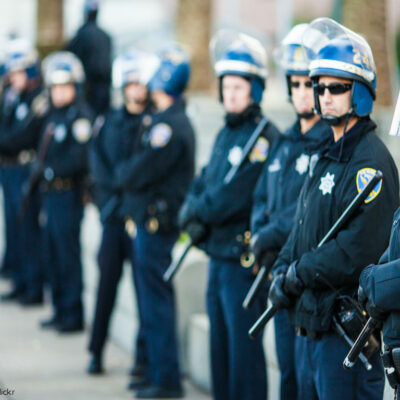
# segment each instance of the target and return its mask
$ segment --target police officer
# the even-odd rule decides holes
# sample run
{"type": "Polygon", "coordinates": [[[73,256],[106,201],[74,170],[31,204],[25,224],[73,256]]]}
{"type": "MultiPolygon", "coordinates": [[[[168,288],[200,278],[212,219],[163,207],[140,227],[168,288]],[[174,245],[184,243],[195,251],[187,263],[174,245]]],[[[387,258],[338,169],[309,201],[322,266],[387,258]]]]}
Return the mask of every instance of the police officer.
{"type": "Polygon", "coordinates": [[[247,155],[243,153],[246,144],[264,120],[260,108],[266,77],[266,52],[259,41],[246,35],[229,31],[219,31],[212,40],[211,45],[216,73],[219,80],[219,94],[226,113],[224,126],[217,136],[208,165],[203,170],[201,175],[196,179],[180,213],[180,224],[196,242],[197,224],[204,225],[206,234],[198,245],[210,255],[209,277],[207,293],[207,305],[210,324],[212,388],[213,399],[265,399],[267,395],[266,370],[262,340],[250,341],[246,332],[262,309],[262,299],[249,311],[242,310],[241,303],[253,280],[252,263],[248,256],[250,217],[253,190],[264,163],[268,156],[269,149],[279,133],[272,123],[268,122],[247,155]],[[223,182],[232,165],[240,167],[229,183],[223,182]]]}
{"type": "Polygon", "coordinates": [[[99,10],[99,0],[85,0],[84,9],[84,23],[78,31],[73,39],[67,44],[66,49],[76,54],[83,64],[86,77],[85,84],[85,95],[87,101],[97,115],[105,113],[109,109],[112,65],[112,41],[109,35],[97,25],[96,21],[99,10]]]}
{"type": "Polygon", "coordinates": [[[179,46],[168,46],[160,55],[158,67],[150,82],[151,95],[157,111],[150,119],[143,120],[144,127],[132,151],[131,158],[117,165],[115,175],[116,187],[124,189],[123,210],[136,222],[137,234],[133,242],[134,250],[134,263],[137,273],[140,300],[139,304],[142,314],[148,360],[146,379],[138,381],[132,388],[137,390],[136,398],[178,398],[183,397],[178,356],[174,294],[173,287],[168,283],[164,283],[162,277],[171,260],[171,251],[179,233],[176,217],[194,174],[194,133],[189,120],[185,113],[185,104],[182,95],[189,79],[190,67],[188,57],[179,46]]]}
{"type": "Polygon", "coordinates": [[[41,118],[39,114],[45,112],[46,106],[42,106],[43,100],[46,104],[41,86],[39,60],[37,52],[28,41],[22,38],[10,40],[7,47],[5,65],[9,86],[3,94],[0,121],[0,149],[2,181],[4,196],[7,247],[4,263],[12,265],[12,274],[13,288],[11,292],[2,296],[2,300],[18,299],[22,304],[31,305],[42,303],[42,280],[40,268],[40,230],[38,222],[40,200],[38,192],[33,194],[23,210],[23,201],[22,190],[24,183],[28,178],[31,163],[36,157],[35,151],[37,144],[41,118]]]}
{"type": "MultiPolygon", "coordinates": [[[[308,24],[299,24],[292,29],[284,39],[276,55],[276,59],[285,72],[289,98],[297,115],[297,121],[279,139],[271,151],[265,167],[258,181],[254,195],[254,201],[251,219],[252,225],[252,237],[251,244],[258,266],[265,266],[271,268],[292,229],[298,196],[308,170],[310,154],[331,132],[328,126],[313,112],[314,102],[311,79],[309,77],[308,61],[305,57],[300,41],[303,33],[307,28],[308,24]]],[[[295,330],[289,323],[286,310],[282,310],[275,315],[275,332],[276,348],[281,375],[280,394],[281,399],[296,399],[297,393],[294,353],[295,330]]]]}
{"type": "Polygon", "coordinates": [[[369,262],[376,262],[386,247],[389,236],[391,215],[398,205],[399,190],[397,170],[388,150],[375,134],[375,125],[369,116],[372,110],[376,87],[376,72],[371,50],[365,39],[328,18],[321,18],[312,22],[302,37],[304,46],[311,49],[316,55],[310,64],[310,75],[313,85],[317,113],[332,127],[332,133],[319,152],[311,157],[310,170],[299,197],[293,229],[275,265],[279,272],[272,283],[269,296],[276,308],[288,307],[291,322],[296,326],[298,334],[295,345],[296,370],[298,386],[298,399],[381,399],[383,395],[384,377],[378,354],[373,354],[369,360],[373,368],[369,371],[360,363],[350,372],[343,370],[342,363],[349,349],[347,344],[332,328],[332,319],[341,294],[354,295],[362,268],[369,262]],[[334,238],[317,248],[319,242],[353,199],[365,186],[376,170],[381,170],[384,176],[347,224],[334,238]]]}
{"type": "MultiPolygon", "coordinates": [[[[103,373],[102,356],[111,314],[116,297],[118,284],[122,274],[123,261],[127,260],[132,262],[132,246],[131,239],[125,229],[125,221],[120,215],[121,194],[113,188],[113,179],[114,167],[122,160],[126,159],[138,139],[142,118],[150,113],[149,95],[147,87],[149,76],[149,62],[151,57],[133,49],[114,60],[114,67],[115,86],[122,88],[124,104],[120,109],[110,110],[105,119],[101,116],[97,118],[95,123],[90,154],[90,169],[94,185],[95,201],[100,210],[103,210],[103,228],[102,239],[98,255],[98,261],[100,269],[100,277],[98,287],[96,308],[89,346],[89,350],[92,355],[88,368],[90,374],[103,373]],[[109,215],[104,215],[104,210],[107,210],[107,204],[112,204],[116,198],[116,205],[109,215]]],[[[135,370],[143,369],[147,362],[142,328],[140,329],[137,341],[135,356],[135,370]]],[[[136,293],[138,288],[134,278],[136,293]]],[[[133,275],[135,276],[135,269],[133,264],[133,275]]]]}
{"type": "Polygon", "coordinates": [[[80,226],[83,214],[82,189],[83,181],[87,172],[87,143],[91,135],[91,127],[92,113],[83,99],[80,86],[85,78],[82,65],[76,56],[69,52],[54,52],[43,61],[44,81],[50,92],[51,108],[44,125],[38,151],[45,154],[42,166],[43,173],[44,209],[46,215],[45,236],[45,250],[54,310],[51,318],[41,323],[43,328],[53,327],[61,333],[75,332],[83,329],[83,314],[81,297],[82,287],[82,268],[80,256],[80,226]]]}
{"type": "MultiPolygon", "coordinates": [[[[400,337],[399,333],[400,329],[400,309],[397,300],[400,288],[399,282],[400,276],[400,253],[399,232],[400,210],[399,208],[394,215],[389,246],[380,259],[378,265],[370,265],[364,269],[360,276],[360,283],[358,291],[359,302],[372,318],[382,322],[381,328],[383,333],[384,351],[382,355],[383,362],[390,385],[397,391],[397,399],[400,394],[400,370],[399,359],[400,337]]],[[[391,135],[400,136],[399,126],[392,124],[391,135]]],[[[395,111],[398,113],[400,109],[400,103],[399,100],[395,111]]]]}

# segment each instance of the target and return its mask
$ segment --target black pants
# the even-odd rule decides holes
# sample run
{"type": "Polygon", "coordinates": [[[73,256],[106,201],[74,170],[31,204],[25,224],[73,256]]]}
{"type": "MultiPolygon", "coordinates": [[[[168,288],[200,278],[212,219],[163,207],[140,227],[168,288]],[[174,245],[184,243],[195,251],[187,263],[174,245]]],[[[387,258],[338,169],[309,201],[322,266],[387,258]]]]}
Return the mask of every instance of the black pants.
{"type": "MultiPolygon", "coordinates": [[[[96,308],[89,348],[90,353],[101,355],[104,347],[107,336],[111,314],[113,309],[117,293],[118,286],[122,273],[123,264],[125,260],[132,261],[132,243],[130,238],[125,231],[125,226],[123,220],[112,220],[104,223],[102,239],[98,255],[98,262],[100,270],[100,275],[98,287],[96,308]]],[[[136,362],[142,364],[146,364],[145,347],[141,325],[136,340],[136,362]]],[[[135,266],[132,265],[133,276],[137,295],[137,288],[135,276],[135,266]]]]}

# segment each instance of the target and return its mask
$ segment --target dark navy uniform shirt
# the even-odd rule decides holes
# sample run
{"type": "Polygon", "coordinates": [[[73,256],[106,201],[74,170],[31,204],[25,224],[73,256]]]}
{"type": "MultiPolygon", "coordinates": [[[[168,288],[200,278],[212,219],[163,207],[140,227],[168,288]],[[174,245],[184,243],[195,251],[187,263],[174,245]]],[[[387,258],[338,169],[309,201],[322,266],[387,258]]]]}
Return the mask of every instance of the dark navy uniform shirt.
{"type": "Polygon", "coordinates": [[[297,269],[298,275],[305,285],[305,289],[290,312],[292,321],[296,326],[315,331],[327,331],[330,326],[335,299],[338,293],[334,289],[350,292],[356,290],[359,276],[363,268],[370,263],[376,263],[388,244],[392,216],[399,203],[399,189],[397,169],[388,150],[374,132],[376,126],[368,117],[358,121],[339,141],[334,142],[332,134],[318,155],[313,155],[310,160],[310,171],[303,186],[298,202],[293,229],[275,264],[275,268],[298,260],[297,269]],[[318,244],[357,194],[366,184],[376,170],[382,170],[384,177],[382,182],[378,184],[342,230],[334,238],[317,249],[318,244]]]}
{"type": "Polygon", "coordinates": [[[9,157],[16,157],[22,151],[36,149],[38,143],[43,116],[38,114],[45,114],[47,107],[43,103],[48,103],[43,93],[41,87],[38,87],[33,90],[18,94],[10,88],[6,89],[2,97],[0,117],[0,154],[9,157]],[[39,106],[39,102],[43,102],[39,106]]]}
{"type": "MultiPolygon", "coordinates": [[[[126,216],[130,216],[137,224],[145,225],[150,218],[154,217],[159,219],[160,229],[167,232],[177,232],[177,213],[182,203],[193,178],[194,170],[195,141],[193,128],[185,112],[185,101],[179,99],[166,110],[152,115],[152,120],[149,126],[142,128],[138,139],[132,149],[129,159],[118,164],[115,170],[114,180],[115,188],[124,190],[122,211],[126,216]]],[[[142,124],[147,124],[145,117],[142,124]]]]}
{"type": "Polygon", "coordinates": [[[251,228],[252,234],[258,234],[260,239],[264,242],[266,249],[281,249],[287,239],[293,226],[298,196],[308,171],[310,155],[327,136],[332,134],[330,129],[323,121],[319,121],[307,132],[303,134],[300,131],[300,123],[298,120],[277,140],[270,153],[268,160],[258,181],[254,194],[254,201],[251,219],[251,228]]]}
{"type": "Polygon", "coordinates": [[[386,345],[391,347],[400,346],[400,245],[400,209],[398,209],[394,215],[389,246],[381,258],[378,265],[371,265],[366,268],[361,275],[360,280],[372,304],[380,310],[388,313],[388,317],[383,325],[383,340],[386,345]]]}
{"type": "Polygon", "coordinates": [[[90,144],[89,161],[91,177],[94,184],[94,199],[97,205],[101,209],[113,195],[120,195],[119,191],[114,188],[114,169],[118,163],[127,159],[135,145],[141,124],[143,114],[130,114],[124,107],[118,110],[112,110],[106,116],[102,127],[99,127],[99,131],[95,132],[90,144]]]}
{"type": "Polygon", "coordinates": [[[224,185],[224,179],[231,167],[240,161],[242,150],[259,123],[262,117],[259,107],[252,106],[245,113],[245,117],[234,124],[226,124],[219,133],[216,139],[208,165],[204,168],[201,175],[196,179],[186,200],[198,219],[208,227],[208,234],[205,241],[198,246],[203,249],[211,256],[217,259],[238,261],[243,252],[248,250],[244,239],[245,232],[250,229],[250,217],[252,202],[252,194],[260,173],[269,153],[270,148],[279,135],[277,128],[270,121],[252,149],[244,164],[239,168],[235,176],[230,183],[224,185]]]}
{"type": "Polygon", "coordinates": [[[53,176],[45,176],[45,179],[50,180],[57,178],[70,178],[76,183],[81,183],[87,172],[87,144],[91,136],[93,115],[87,104],[80,100],[76,100],[71,104],[65,107],[59,108],[52,108],[43,125],[41,140],[43,140],[46,133],[52,130],[52,139],[45,158],[44,167],[49,168],[53,171],[53,176]]]}

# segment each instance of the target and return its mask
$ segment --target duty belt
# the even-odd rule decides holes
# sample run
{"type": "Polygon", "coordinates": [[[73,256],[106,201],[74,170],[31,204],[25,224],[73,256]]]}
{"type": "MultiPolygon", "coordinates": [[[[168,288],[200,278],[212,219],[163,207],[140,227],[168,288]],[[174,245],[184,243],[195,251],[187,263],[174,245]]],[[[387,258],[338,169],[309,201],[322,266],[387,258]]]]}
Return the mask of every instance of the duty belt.
{"type": "Polygon", "coordinates": [[[33,150],[25,150],[20,152],[17,156],[1,156],[1,162],[3,165],[14,166],[21,165],[25,165],[29,163],[34,161],[36,158],[36,152],[33,150]]]}
{"type": "Polygon", "coordinates": [[[74,183],[73,179],[69,178],[64,178],[56,177],[56,178],[49,182],[45,182],[45,183],[44,187],[46,191],[54,191],[52,190],[61,191],[67,191],[71,189],[74,185],[74,183]]]}

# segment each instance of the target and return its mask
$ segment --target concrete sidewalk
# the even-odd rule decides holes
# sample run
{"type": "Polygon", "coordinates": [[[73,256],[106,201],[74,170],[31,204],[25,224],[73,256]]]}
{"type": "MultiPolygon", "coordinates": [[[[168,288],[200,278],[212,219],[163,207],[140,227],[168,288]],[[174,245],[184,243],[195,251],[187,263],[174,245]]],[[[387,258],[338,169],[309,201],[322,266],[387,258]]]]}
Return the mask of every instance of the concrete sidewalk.
{"type": "MultiPolygon", "coordinates": [[[[29,308],[24,308],[15,303],[0,303],[1,326],[0,331],[0,399],[27,400],[112,400],[133,399],[132,393],[126,390],[128,379],[127,372],[130,366],[131,360],[130,354],[123,351],[114,344],[110,342],[107,347],[105,357],[106,374],[99,377],[88,376],[85,371],[88,360],[88,354],[86,350],[88,338],[88,333],[61,336],[53,331],[44,331],[38,328],[39,320],[47,318],[51,311],[49,306],[29,308]]],[[[196,389],[189,383],[185,381],[186,399],[197,400],[206,400],[211,398],[196,389]]],[[[8,283],[0,280],[0,293],[8,290],[8,283]]]]}

